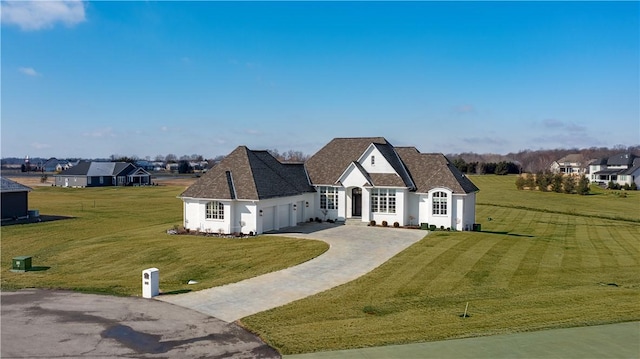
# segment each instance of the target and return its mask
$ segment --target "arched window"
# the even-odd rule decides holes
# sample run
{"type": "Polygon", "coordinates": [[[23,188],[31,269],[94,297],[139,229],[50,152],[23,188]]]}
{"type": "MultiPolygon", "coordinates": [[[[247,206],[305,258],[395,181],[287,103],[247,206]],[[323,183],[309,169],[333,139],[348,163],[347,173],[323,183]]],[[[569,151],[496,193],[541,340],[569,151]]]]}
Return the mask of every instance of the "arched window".
{"type": "Polygon", "coordinates": [[[206,204],[206,219],[224,219],[224,207],[223,203],[216,201],[211,201],[206,204]]]}
{"type": "Polygon", "coordinates": [[[432,197],[433,209],[433,215],[447,215],[447,193],[445,192],[435,192],[432,197]]]}

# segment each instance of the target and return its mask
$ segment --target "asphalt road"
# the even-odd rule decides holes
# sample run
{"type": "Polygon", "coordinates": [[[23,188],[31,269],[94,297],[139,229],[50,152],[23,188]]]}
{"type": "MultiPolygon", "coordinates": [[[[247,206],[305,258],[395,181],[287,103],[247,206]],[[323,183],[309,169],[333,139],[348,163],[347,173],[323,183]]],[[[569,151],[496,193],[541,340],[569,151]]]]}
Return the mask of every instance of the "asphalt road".
{"type": "Polygon", "coordinates": [[[84,294],[73,292],[31,289],[12,292],[1,292],[0,357],[4,359],[11,358],[226,358],[280,358],[279,354],[256,336],[234,324],[164,302],[142,298],[84,294]]]}

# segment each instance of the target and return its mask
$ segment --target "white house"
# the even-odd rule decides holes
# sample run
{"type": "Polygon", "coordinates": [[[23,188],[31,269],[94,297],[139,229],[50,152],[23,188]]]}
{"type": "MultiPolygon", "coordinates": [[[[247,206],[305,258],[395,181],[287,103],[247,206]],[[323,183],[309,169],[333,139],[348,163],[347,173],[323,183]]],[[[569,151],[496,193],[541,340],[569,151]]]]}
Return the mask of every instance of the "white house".
{"type": "Polygon", "coordinates": [[[640,188],[640,157],[629,153],[623,153],[607,158],[599,159],[591,162],[589,166],[590,180],[592,182],[609,184],[611,182],[621,185],[630,185],[634,183],[640,188]]]}
{"type": "Polygon", "coordinates": [[[560,173],[565,174],[580,175],[585,174],[586,170],[586,166],[583,165],[584,162],[582,154],[570,154],[555,161],[551,164],[550,169],[552,173],[560,173]]]}
{"type": "Polygon", "coordinates": [[[180,195],[184,204],[184,226],[189,229],[217,233],[250,232],[259,233],[291,226],[310,219],[354,220],[368,223],[373,220],[379,224],[385,221],[391,226],[396,222],[401,226],[423,223],[461,230],[470,230],[475,222],[475,195],[478,189],[468,178],[457,170],[443,154],[422,154],[414,147],[394,147],[382,137],[369,138],[335,138],[303,164],[282,164],[266,151],[253,151],[243,146],[237,148],[180,195]]]}

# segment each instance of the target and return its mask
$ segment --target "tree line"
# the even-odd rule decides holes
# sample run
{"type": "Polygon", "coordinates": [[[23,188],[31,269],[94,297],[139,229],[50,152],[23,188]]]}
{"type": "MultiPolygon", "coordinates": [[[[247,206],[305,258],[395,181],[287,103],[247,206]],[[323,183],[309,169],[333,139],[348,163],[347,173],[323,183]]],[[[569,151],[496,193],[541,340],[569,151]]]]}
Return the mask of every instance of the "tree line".
{"type": "MultiPolygon", "coordinates": [[[[464,166],[458,167],[462,172],[471,174],[476,173],[495,173],[495,168],[492,166],[502,162],[513,163],[507,173],[534,173],[548,171],[551,164],[565,156],[571,154],[580,154],[582,164],[586,167],[591,160],[610,157],[617,154],[624,153],[631,153],[640,156],[640,145],[629,146],[617,145],[613,147],[595,147],[585,148],[524,150],[503,155],[490,153],[481,154],[472,152],[467,152],[455,154],[447,154],[447,157],[455,164],[458,159],[464,161],[467,165],[466,171],[461,170],[465,168],[464,166]],[[521,170],[514,172],[513,166],[517,166],[521,170]],[[484,167],[480,164],[491,164],[484,167]],[[469,167],[469,164],[476,164],[473,166],[469,167]],[[489,171],[494,168],[494,172],[489,171]]],[[[500,168],[499,172],[504,173],[503,164],[500,168]]]]}
{"type": "Polygon", "coordinates": [[[535,174],[529,173],[517,177],[515,183],[518,190],[522,190],[526,189],[533,190],[538,190],[544,192],[550,192],[585,195],[590,192],[590,180],[585,176],[564,175],[560,173],[555,174],[547,172],[539,172],[535,174]]]}

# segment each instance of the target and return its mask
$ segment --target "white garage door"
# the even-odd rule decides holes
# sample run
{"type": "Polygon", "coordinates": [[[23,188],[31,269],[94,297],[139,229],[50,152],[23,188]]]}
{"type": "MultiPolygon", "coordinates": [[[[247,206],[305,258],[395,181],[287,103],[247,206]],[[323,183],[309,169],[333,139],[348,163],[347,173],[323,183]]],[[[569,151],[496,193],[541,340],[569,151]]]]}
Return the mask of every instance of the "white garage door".
{"type": "Polygon", "coordinates": [[[290,215],[289,209],[290,205],[286,204],[288,205],[284,205],[278,206],[278,211],[279,227],[282,228],[289,227],[290,225],[290,219],[289,215],[290,215]]]}
{"type": "Polygon", "coordinates": [[[262,227],[263,232],[274,230],[274,207],[268,207],[262,210],[263,212],[262,217],[263,225],[263,229],[262,227]]]}
{"type": "Polygon", "coordinates": [[[297,203],[296,216],[296,223],[299,223],[304,221],[303,217],[304,207],[304,201],[301,201],[297,203]]]}

